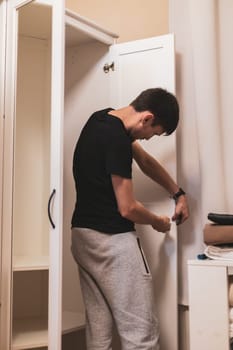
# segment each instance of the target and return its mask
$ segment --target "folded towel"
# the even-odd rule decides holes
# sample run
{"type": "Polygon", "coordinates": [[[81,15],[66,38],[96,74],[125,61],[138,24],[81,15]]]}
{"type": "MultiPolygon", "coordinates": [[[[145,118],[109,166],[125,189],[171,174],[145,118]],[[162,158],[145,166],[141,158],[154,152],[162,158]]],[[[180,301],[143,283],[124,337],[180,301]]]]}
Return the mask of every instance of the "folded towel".
{"type": "MultiPolygon", "coordinates": [[[[232,309],[233,307],[233,287],[232,276],[230,277],[229,290],[229,305],[232,309]]],[[[233,311],[231,311],[231,315],[233,316],[233,311]]]]}
{"type": "Polygon", "coordinates": [[[229,310],[229,319],[231,324],[233,324],[233,308],[232,306],[229,310]]]}
{"type": "Polygon", "coordinates": [[[233,261],[233,248],[228,246],[221,246],[223,247],[208,245],[204,251],[204,254],[208,257],[212,259],[222,260],[233,261]]]}
{"type": "Polygon", "coordinates": [[[233,225],[224,225],[210,224],[206,224],[204,227],[203,233],[204,239],[205,244],[209,245],[213,245],[224,244],[233,243],[233,225]]]}
{"type": "Polygon", "coordinates": [[[229,335],[231,339],[233,336],[233,324],[230,324],[229,329],[229,335]]]}

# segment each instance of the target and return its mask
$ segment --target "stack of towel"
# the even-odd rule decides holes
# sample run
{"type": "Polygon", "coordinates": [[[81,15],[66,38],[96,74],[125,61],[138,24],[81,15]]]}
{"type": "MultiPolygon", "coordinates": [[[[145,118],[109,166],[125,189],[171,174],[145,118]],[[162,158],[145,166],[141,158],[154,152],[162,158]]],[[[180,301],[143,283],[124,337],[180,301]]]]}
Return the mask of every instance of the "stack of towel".
{"type": "Polygon", "coordinates": [[[206,256],[212,259],[216,259],[223,260],[233,261],[233,215],[227,214],[223,214],[209,213],[207,218],[213,222],[205,225],[203,232],[204,242],[207,246],[204,252],[206,256]]]}
{"type": "MultiPolygon", "coordinates": [[[[206,245],[204,252],[205,256],[209,258],[214,259],[229,261],[233,262],[233,215],[226,214],[222,214],[208,213],[208,219],[213,222],[206,224],[203,231],[204,241],[206,245]]],[[[229,331],[230,345],[230,349],[233,350],[233,276],[229,276],[229,331]]]]}
{"type": "Polygon", "coordinates": [[[233,263],[233,247],[231,246],[226,245],[217,247],[218,246],[216,246],[209,245],[205,248],[204,253],[208,258],[221,260],[228,261],[232,261],[233,263]]]}
{"type": "Polygon", "coordinates": [[[231,341],[231,349],[233,345],[233,313],[233,281],[232,277],[230,277],[229,286],[229,318],[229,334],[231,341]]]}

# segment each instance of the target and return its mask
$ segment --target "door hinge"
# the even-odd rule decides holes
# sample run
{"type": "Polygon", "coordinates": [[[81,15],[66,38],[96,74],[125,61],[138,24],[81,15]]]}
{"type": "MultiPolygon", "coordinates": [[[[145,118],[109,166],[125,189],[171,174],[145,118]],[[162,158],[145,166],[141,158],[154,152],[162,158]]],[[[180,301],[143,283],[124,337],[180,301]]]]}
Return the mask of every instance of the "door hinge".
{"type": "Polygon", "coordinates": [[[103,68],[103,69],[105,73],[109,73],[110,69],[113,71],[115,70],[115,66],[113,61],[111,64],[106,63],[103,68]]]}

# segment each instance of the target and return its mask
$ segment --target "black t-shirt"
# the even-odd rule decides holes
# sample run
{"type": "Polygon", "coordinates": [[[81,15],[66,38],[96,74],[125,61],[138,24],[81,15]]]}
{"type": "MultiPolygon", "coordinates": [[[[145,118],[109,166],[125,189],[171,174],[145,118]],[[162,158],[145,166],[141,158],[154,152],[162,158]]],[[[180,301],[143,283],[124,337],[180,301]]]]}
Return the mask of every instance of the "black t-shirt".
{"type": "Polygon", "coordinates": [[[72,219],[72,227],[79,227],[88,228],[107,233],[122,233],[134,230],[134,223],[127,219],[122,217],[119,213],[111,179],[112,174],[131,179],[132,175],[132,149],[131,140],[121,120],[107,113],[113,109],[109,108],[94,113],[89,119],[83,129],[80,136],[75,149],[73,161],[73,174],[75,182],[77,194],[76,203],[72,219]]]}

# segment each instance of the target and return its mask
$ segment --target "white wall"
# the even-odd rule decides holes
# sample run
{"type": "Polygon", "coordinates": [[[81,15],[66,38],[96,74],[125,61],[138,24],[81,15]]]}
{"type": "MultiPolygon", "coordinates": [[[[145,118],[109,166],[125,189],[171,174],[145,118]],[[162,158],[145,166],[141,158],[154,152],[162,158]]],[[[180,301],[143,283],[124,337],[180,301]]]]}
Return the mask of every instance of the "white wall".
{"type": "Polygon", "coordinates": [[[96,1],[90,0],[66,0],[66,7],[94,21],[103,27],[119,35],[119,39],[118,42],[122,42],[150,37],[168,33],[168,0],[146,0],[146,2],[142,0],[100,0],[96,1]]]}

